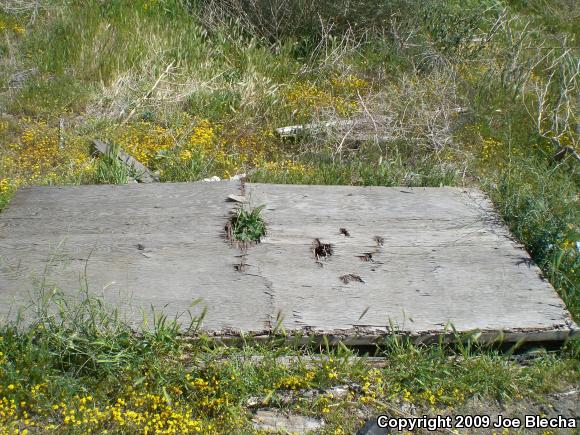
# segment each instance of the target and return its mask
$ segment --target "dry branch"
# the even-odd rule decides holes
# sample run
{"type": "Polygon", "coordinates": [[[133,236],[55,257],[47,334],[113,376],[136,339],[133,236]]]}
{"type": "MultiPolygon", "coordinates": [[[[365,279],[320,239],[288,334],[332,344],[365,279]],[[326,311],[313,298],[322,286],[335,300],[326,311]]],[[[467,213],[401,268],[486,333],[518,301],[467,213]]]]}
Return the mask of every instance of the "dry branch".
{"type": "Polygon", "coordinates": [[[169,72],[173,66],[174,62],[173,60],[166,68],[162,74],[158,78],[152,87],[147,93],[136,105],[131,111],[121,124],[121,126],[125,125],[131,118],[139,107],[141,106],[142,102],[151,97],[151,96],[161,81],[169,72]]]}

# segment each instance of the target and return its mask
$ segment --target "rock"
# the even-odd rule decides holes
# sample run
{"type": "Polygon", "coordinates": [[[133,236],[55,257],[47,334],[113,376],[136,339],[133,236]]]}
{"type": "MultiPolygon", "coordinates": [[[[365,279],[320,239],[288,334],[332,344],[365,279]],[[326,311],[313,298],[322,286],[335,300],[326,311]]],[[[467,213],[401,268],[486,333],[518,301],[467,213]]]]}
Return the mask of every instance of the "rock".
{"type": "Polygon", "coordinates": [[[238,181],[243,179],[246,178],[246,173],[240,173],[242,174],[237,174],[231,177],[230,176],[230,180],[234,181],[238,181]]]}
{"type": "Polygon", "coordinates": [[[412,403],[404,402],[400,405],[400,407],[401,411],[407,414],[413,415],[413,417],[416,413],[416,407],[412,403]]]}
{"type": "Polygon", "coordinates": [[[212,182],[221,181],[220,177],[216,176],[213,176],[209,178],[205,178],[201,181],[206,182],[212,182]]]}
{"type": "Polygon", "coordinates": [[[246,402],[246,406],[252,408],[252,407],[256,407],[260,402],[259,398],[257,397],[251,396],[253,397],[249,397],[246,402]]]}
{"type": "Polygon", "coordinates": [[[312,398],[319,394],[319,391],[314,389],[311,389],[307,390],[301,395],[305,398],[312,398]]]}
{"type": "Polygon", "coordinates": [[[324,420],[293,414],[286,414],[274,409],[258,410],[252,420],[254,428],[261,431],[303,434],[320,429],[325,425],[324,420]]]}
{"type": "Polygon", "coordinates": [[[11,75],[9,81],[9,87],[18,89],[23,87],[26,81],[32,76],[36,75],[38,72],[38,68],[32,68],[21,71],[17,72],[11,75]]]}
{"type": "Polygon", "coordinates": [[[364,426],[355,434],[358,435],[385,435],[391,433],[388,428],[382,428],[378,426],[376,417],[375,417],[368,420],[364,426]]]}
{"type": "Polygon", "coordinates": [[[347,396],[349,391],[349,387],[346,385],[339,385],[341,386],[336,386],[329,389],[327,392],[328,393],[332,394],[334,398],[341,399],[347,396]]]}

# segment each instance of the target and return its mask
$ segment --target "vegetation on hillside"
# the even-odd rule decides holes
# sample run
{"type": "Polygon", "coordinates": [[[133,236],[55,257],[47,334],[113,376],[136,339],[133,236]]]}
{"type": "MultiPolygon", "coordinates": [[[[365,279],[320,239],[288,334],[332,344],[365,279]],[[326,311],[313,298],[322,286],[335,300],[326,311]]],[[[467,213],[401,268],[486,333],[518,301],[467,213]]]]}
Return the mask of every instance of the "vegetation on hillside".
{"type": "MultiPolygon", "coordinates": [[[[127,182],[131,176],[114,158],[92,156],[90,141],[97,138],[116,144],[160,175],[161,181],[193,181],[216,175],[223,178],[246,172],[250,181],[286,183],[430,186],[478,186],[487,192],[517,239],[522,242],[561,296],[575,319],[580,317],[580,225],[578,221],[579,153],[579,4],[572,0],[395,0],[390,2],[309,0],[3,0],[0,9],[0,210],[20,186],[38,185],[127,182]],[[289,138],[275,134],[278,127],[308,124],[324,126],[289,138]]],[[[559,388],[564,382],[578,383],[576,354],[547,355],[530,367],[521,367],[487,350],[449,363],[450,349],[389,348],[387,368],[374,373],[365,366],[342,364],[344,354],[312,368],[279,366],[271,356],[299,351],[276,344],[250,351],[266,355],[261,365],[238,360],[250,350],[217,349],[178,342],[176,330],[164,324],[140,335],[117,322],[93,321],[59,323],[41,316],[34,328],[5,329],[0,337],[0,426],[16,431],[40,425],[46,429],[136,431],[183,428],[206,431],[249,428],[246,402],[252,395],[269,402],[280,392],[352,382],[364,386],[355,396],[337,402],[325,396],[291,405],[295,411],[326,416],[332,430],[348,432],[352,404],[404,400],[407,395],[428,406],[450,406],[457,400],[476,396],[506,400],[559,388]],[[196,354],[206,362],[197,365],[196,354]]]]}

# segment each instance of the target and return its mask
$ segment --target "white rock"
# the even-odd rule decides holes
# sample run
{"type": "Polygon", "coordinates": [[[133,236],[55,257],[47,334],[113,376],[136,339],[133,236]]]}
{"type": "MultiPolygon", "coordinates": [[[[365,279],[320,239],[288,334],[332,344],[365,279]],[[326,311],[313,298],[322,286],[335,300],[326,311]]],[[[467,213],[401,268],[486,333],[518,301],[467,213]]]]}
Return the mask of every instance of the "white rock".
{"type": "Polygon", "coordinates": [[[294,414],[286,414],[277,410],[267,409],[262,410],[258,410],[252,420],[254,428],[258,430],[274,432],[305,434],[322,428],[325,424],[323,420],[294,414]]]}
{"type": "Polygon", "coordinates": [[[335,386],[326,392],[332,394],[334,398],[338,398],[340,399],[346,397],[348,394],[349,390],[348,386],[335,386]]]}

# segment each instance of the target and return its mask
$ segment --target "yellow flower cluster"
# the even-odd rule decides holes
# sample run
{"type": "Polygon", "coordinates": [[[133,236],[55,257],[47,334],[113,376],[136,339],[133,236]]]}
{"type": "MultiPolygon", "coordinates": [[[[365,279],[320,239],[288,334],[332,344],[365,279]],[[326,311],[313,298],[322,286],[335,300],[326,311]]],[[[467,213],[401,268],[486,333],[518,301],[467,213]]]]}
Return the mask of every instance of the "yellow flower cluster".
{"type": "Polygon", "coordinates": [[[379,369],[373,368],[363,377],[361,386],[362,388],[363,395],[361,398],[361,402],[366,403],[374,401],[383,396],[385,392],[384,387],[384,380],[379,369]]]}
{"type": "MultiPolygon", "coordinates": [[[[146,121],[141,121],[130,125],[114,127],[106,132],[110,142],[117,145],[152,170],[158,170],[161,175],[168,174],[167,179],[188,179],[188,170],[195,174],[196,168],[209,167],[214,175],[227,178],[252,168],[257,168],[285,176],[313,175],[314,169],[302,163],[291,160],[281,160],[280,142],[270,128],[254,131],[246,131],[237,127],[227,128],[204,119],[188,118],[174,129],[146,121]]],[[[90,143],[86,137],[74,136],[62,139],[57,127],[23,118],[17,127],[12,128],[4,122],[0,122],[0,137],[4,138],[4,144],[0,146],[0,194],[12,191],[24,184],[57,184],[93,182],[97,169],[96,160],[91,156],[90,143]]]]}
{"type": "Polygon", "coordinates": [[[282,160],[280,161],[269,161],[264,163],[261,168],[266,170],[275,174],[302,175],[314,175],[314,168],[307,166],[303,163],[291,160],[282,160]]]}
{"type": "MultiPolygon", "coordinates": [[[[29,429],[23,429],[22,426],[26,428],[32,428],[37,426],[37,423],[30,417],[31,412],[32,414],[34,402],[42,400],[45,389],[46,391],[47,383],[33,385],[29,390],[29,396],[32,399],[33,403],[28,403],[24,400],[16,401],[14,397],[0,396],[0,431],[10,427],[20,427],[20,430],[15,430],[15,433],[27,433],[29,429]]],[[[17,396],[21,391],[21,386],[17,384],[10,384],[5,387],[6,393],[15,393],[17,396]]],[[[4,363],[5,361],[0,362],[4,363]]],[[[2,390],[1,386],[0,391],[2,390]]]]}
{"type": "Polygon", "coordinates": [[[21,121],[24,127],[17,135],[9,136],[4,125],[0,130],[6,141],[4,146],[0,146],[0,172],[4,175],[0,180],[0,194],[28,183],[45,184],[63,183],[78,180],[93,173],[94,169],[94,162],[90,155],[87,143],[78,139],[61,142],[58,129],[49,126],[44,122],[34,122],[25,119],[21,121]]]}
{"type": "Polygon", "coordinates": [[[317,400],[316,404],[320,410],[321,414],[328,414],[330,411],[329,403],[330,404],[332,397],[333,399],[332,394],[328,394],[330,395],[321,395],[317,400]]]}
{"type": "Polygon", "coordinates": [[[147,121],[143,121],[132,125],[126,126],[120,135],[114,137],[114,141],[124,150],[133,156],[133,157],[146,166],[151,166],[158,157],[175,146],[175,141],[169,130],[161,126],[153,124],[147,121]]]}
{"type": "Polygon", "coordinates": [[[210,162],[221,172],[217,174],[226,177],[232,175],[245,165],[263,161],[263,151],[259,150],[258,139],[252,135],[233,137],[230,142],[220,132],[221,126],[216,125],[205,119],[197,120],[192,119],[191,123],[196,123],[192,130],[181,128],[170,130],[158,125],[147,122],[140,122],[124,128],[121,134],[113,134],[113,141],[142,163],[152,169],[158,169],[163,172],[164,166],[187,165],[194,159],[210,162]]]}
{"type": "Polygon", "coordinates": [[[203,427],[201,420],[194,418],[192,409],[188,406],[173,406],[164,396],[148,393],[134,393],[126,398],[118,398],[113,405],[108,405],[103,408],[95,405],[92,396],[79,397],[71,405],[63,402],[53,406],[53,411],[64,426],[83,428],[86,432],[99,431],[105,427],[114,427],[123,431],[145,433],[164,433],[168,434],[201,432],[203,427]]]}
{"type": "Polygon", "coordinates": [[[1,180],[0,178],[0,193],[3,193],[8,191],[11,190],[12,186],[10,179],[6,178],[2,178],[1,180]]]}
{"type": "Polygon", "coordinates": [[[237,172],[242,168],[249,166],[258,168],[263,166],[268,159],[270,157],[278,151],[278,145],[274,140],[273,133],[269,130],[261,130],[261,131],[239,135],[230,139],[232,156],[235,156],[235,166],[230,169],[237,172]]]}
{"type": "Polygon", "coordinates": [[[18,35],[20,35],[24,33],[25,32],[25,28],[23,26],[16,22],[12,21],[7,21],[5,20],[0,17],[0,31],[11,31],[18,35]]]}
{"type": "Polygon", "coordinates": [[[14,399],[9,399],[6,397],[0,397],[0,423],[5,423],[12,420],[16,417],[17,413],[17,406],[14,399]]]}
{"type": "Polygon", "coordinates": [[[179,155],[180,160],[185,163],[189,162],[193,158],[206,160],[216,166],[218,171],[218,175],[224,177],[228,177],[236,173],[246,162],[247,158],[245,154],[236,152],[235,145],[228,145],[227,140],[217,132],[222,127],[214,125],[207,120],[199,120],[187,142],[183,147],[179,155]]]}
{"type": "MultiPolygon", "coordinates": [[[[137,389],[129,383],[118,395],[108,398],[96,398],[88,393],[56,399],[53,391],[46,382],[28,386],[16,382],[2,384],[2,364],[6,361],[4,354],[0,352],[0,433],[20,433],[27,428],[35,432],[110,433],[161,433],[165,434],[198,433],[214,433],[218,425],[236,430],[248,424],[245,413],[231,413],[232,407],[238,407],[233,388],[238,376],[233,370],[226,374],[222,373],[227,361],[218,367],[208,364],[205,374],[187,374],[174,384],[163,387],[163,392],[151,391],[149,383],[144,381],[137,389]]],[[[306,378],[313,378],[314,372],[306,378]]]]}
{"type": "Polygon", "coordinates": [[[437,403],[442,401],[444,391],[440,388],[434,392],[429,389],[427,389],[420,394],[420,399],[421,399],[426,402],[432,406],[433,406],[437,403]]]}
{"type": "Polygon", "coordinates": [[[331,78],[330,82],[334,90],[339,93],[344,94],[352,94],[356,95],[359,93],[362,95],[368,91],[370,86],[367,81],[351,74],[344,77],[334,76],[336,77],[331,78]]]}
{"type": "Polygon", "coordinates": [[[213,156],[218,152],[220,147],[216,140],[217,138],[216,127],[207,120],[199,120],[191,134],[187,143],[183,148],[180,154],[180,158],[183,160],[190,160],[194,154],[202,157],[213,156]]]}
{"type": "Polygon", "coordinates": [[[225,390],[226,384],[221,380],[213,376],[207,380],[199,377],[194,379],[187,373],[186,379],[195,396],[194,402],[198,408],[210,413],[217,413],[221,407],[230,405],[232,398],[230,392],[225,390]]]}
{"type": "Polygon", "coordinates": [[[18,24],[14,24],[12,27],[12,31],[17,34],[22,34],[25,32],[25,28],[22,26],[18,24]]]}
{"type": "Polygon", "coordinates": [[[488,160],[494,156],[499,150],[502,144],[501,142],[493,138],[484,138],[483,140],[482,153],[482,157],[484,160],[488,160]]]}
{"type": "Polygon", "coordinates": [[[278,381],[276,388],[280,388],[293,390],[297,390],[307,388],[311,385],[311,383],[315,376],[315,372],[311,371],[307,371],[305,375],[289,375],[284,377],[278,381]]]}
{"type": "Polygon", "coordinates": [[[268,157],[277,152],[277,145],[274,141],[274,136],[270,130],[264,130],[256,132],[222,131],[223,127],[211,124],[207,119],[198,122],[186,145],[182,147],[178,157],[182,163],[186,163],[195,158],[210,161],[214,166],[219,176],[229,177],[250,167],[263,167],[268,157]]]}
{"type": "Polygon", "coordinates": [[[19,403],[6,397],[0,397],[0,428],[6,428],[38,427],[39,430],[50,431],[67,428],[81,430],[86,433],[102,433],[105,428],[117,429],[124,432],[177,434],[178,433],[197,433],[212,429],[211,425],[205,425],[201,419],[195,418],[193,409],[188,405],[173,405],[163,396],[144,392],[131,394],[126,398],[118,398],[114,404],[101,407],[95,404],[92,396],[76,397],[71,401],[63,402],[53,405],[51,410],[37,409],[23,401],[19,403]],[[41,425],[29,417],[32,412],[38,417],[45,417],[44,421],[58,422],[41,425]]]}
{"type": "Polygon", "coordinates": [[[452,392],[452,398],[451,396],[452,402],[461,403],[465,402],[465,394],[457,388],[454,388],[452,392]]]}
{"type": "Polygon", "coordinates": [[[342,96],[336,95],[332,92],[321,89],[311,83],[298,83],[291,87],[284,93],[285,105],[296,117],[308,119],[318,112],[332,110],[341,116],[346,116],[355,112],[359,109],[358,103],[342,96]]]}
{"type": "Polygon", "coordinates": [[[440,388],[436,390],[426,389],[420,392],[416,392],[415,394],[409,390],[405,388],[401,390],[399,386],[395,386],[391,388],[391,399],[398,399],[404,402],[413,403],[420,403],[427,404],[431,406],[435,406],[439,404],[444,404],[450,406],[454,406],[463,403],[465,400],[465,394],[455,387],[451,392],[447,391],[447,392],[440,388]]]}

